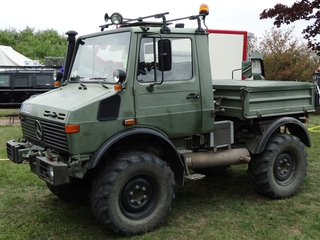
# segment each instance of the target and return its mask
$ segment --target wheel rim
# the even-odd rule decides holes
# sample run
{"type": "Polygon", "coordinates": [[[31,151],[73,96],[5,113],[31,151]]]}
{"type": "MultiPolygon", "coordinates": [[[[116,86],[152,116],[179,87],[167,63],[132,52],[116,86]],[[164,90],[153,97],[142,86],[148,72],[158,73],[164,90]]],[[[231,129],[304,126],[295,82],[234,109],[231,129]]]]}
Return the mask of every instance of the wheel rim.
{"type": "Polygon", "coordinates": [[[125,215],[131,219],[141,219],[145,217],[151,213],[157,204],[158,198],[158,186],[152,177],[146,174],[142,174],[132,178],[126,183],[121,192],[120,199],[120,206],[122,211],[125,215]]]}
{"type": "Polygon", "coordinates": [[[274,166],[274,172],[275,178],[278,183],[282,185],[286,185],[292,181],[294,173],[295,173],[296,157],[288,152],[283,152],[277,157],[274,166]]]}

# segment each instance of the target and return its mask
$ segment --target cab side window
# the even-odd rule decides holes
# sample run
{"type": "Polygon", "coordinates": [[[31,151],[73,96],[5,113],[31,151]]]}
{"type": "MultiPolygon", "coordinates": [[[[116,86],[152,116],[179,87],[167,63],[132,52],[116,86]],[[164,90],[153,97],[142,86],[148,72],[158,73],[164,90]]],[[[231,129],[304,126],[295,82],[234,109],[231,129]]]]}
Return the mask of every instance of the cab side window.
{"type": "MultiPolygon", "coordinates": [[[[171,43],[172,55],[172,67],[170,71],[164,71],[164,81],[178,81],[189,80],[193,77],[192,65],[191,40],[187,38],[170,38],[171,43]]],[[[138,74],[137,78],[139,82],[152,82],[161,81],[162,77],[162,73],[158,67],[159,60],[158,55],[157,42],[161,39],[157,38],[152,38],[142,38],[140,45],[139,61],[138,68],[138,74]]]]}

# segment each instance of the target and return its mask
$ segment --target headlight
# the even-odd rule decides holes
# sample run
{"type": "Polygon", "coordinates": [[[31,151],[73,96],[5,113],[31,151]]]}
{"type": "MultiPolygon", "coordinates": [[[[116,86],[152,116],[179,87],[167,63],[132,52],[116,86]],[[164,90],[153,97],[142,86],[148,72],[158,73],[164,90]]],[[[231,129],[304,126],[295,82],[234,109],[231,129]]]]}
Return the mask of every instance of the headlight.
{"type": "Polygon", "coordinates": [[[48,175],[51,180],[54,180],[54,171],[53,166],[49,165],[48,168],[48,175]]]}
{"type": "Polygon", "coordinates": [[[110,18],[112,23],[117,25],[122,23],[123,19],[122,15],[119,13],[113,13],[110,18]]]}
{"type": "Polygon", "coordinates": [[[119,69],[116,69],[113,73],[113,78],[116,83],[122,83],[124,82],[126,78],[126,74],[123,70],[119,69]]]}
{"type": "Polygon", "coordinates": [[[53,73],[54,87],[59,87],[60,85],[60,81],[63,77],[63,73],[60,71],[54,70],[53,73]]]}
{"type": "Polygon", "coordinates": [[[53,72],[53,80],[56,81],[57,79],[57,71],[55,69],[53,72]]]}

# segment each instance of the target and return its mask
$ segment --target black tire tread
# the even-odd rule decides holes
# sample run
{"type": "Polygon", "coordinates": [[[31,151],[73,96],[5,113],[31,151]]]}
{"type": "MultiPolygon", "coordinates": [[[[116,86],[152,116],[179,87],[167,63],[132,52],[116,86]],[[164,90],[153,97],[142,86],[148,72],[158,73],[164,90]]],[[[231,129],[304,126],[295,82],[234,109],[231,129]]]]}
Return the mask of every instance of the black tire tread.
{"type": "Polygon", "coordinates": [[[161,168],[165,175],[167,179],[170,179],[170,186],[172,190],[170,198],[170,206],[167,211],[162,213],[162,218],[161,222],[163,222],[165,217],[171,210],[171,202],[175,197],[173,189],[175,184],[172,177],[172,173],[162,160],[153,155],[143,152],[133,151],[123,153],[113,159],[108,163],[103,165],[99,172],[98,176],[92,181],[92,191],[90,195],[90,199],[92,207],[92,211],[95,216],[104,226],[109,228],[115,232],[115,233],[127,236],[138,234],[145,232],[154,230],[158,225],[150,226],[142,231],[133,232],[129,231],[123,226],[118,226],[114,223],[113,218],[108,211],[108,204],[106,204],[111,193],[108,191],[109,187],[115,184],[116,180],[122,173],[125,169],[135,164],[140,163],[150,163],[161,168]]]}
{"type": "MultiPolygon", "coordinates": [[[[294,190],[291,194],[287,195],[281,195],[277,194],[271,186],[268,178],[269,174],[269,163],[274,155],[276,150],[283,145],[286,141],[292,141],[302,151],[302,155],[304,159],[299,160],[304,162],[301,163],[305,165],[305,169],[308,164],[307,159],[307,153],[305,149],[305,145],[301,142],[299,138],[293,135],[285,134],[276,134],[275,136],[271,137],[266,147],[264,152],[258,155],[253,157],[249,164],[247,172],[250,182],[256,191],[265,196],[276,199],[283,198],[291,197],[297,192],[298,188],[294,190]]],[[[303,178],[307,175],[305,171],[303,178]]]]}

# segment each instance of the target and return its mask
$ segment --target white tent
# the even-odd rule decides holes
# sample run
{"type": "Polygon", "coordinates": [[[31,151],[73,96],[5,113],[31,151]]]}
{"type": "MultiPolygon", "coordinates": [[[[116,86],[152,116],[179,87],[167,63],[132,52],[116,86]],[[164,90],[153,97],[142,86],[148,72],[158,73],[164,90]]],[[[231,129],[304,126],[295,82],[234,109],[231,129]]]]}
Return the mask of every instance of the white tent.
{"type": "Polygon", "coordinates": [[[8,46],[4,46],[0,45],[0,66],[37,66],[39,65],[39,61],[37,60],[32,60],[24,56],[13,49],[12,47],[8,46]]]}

